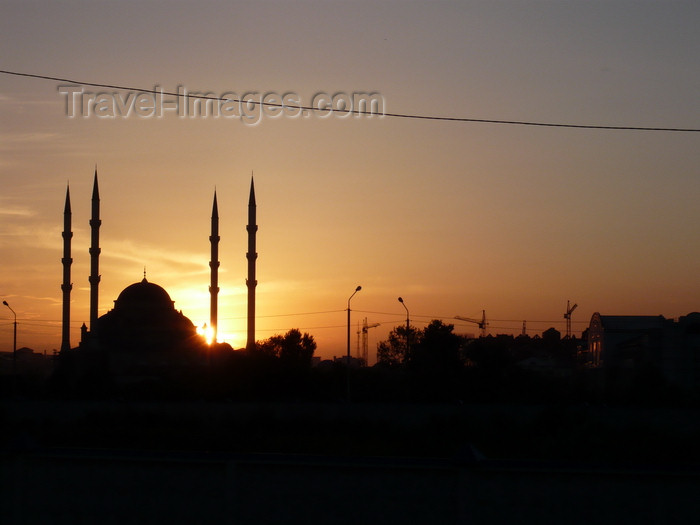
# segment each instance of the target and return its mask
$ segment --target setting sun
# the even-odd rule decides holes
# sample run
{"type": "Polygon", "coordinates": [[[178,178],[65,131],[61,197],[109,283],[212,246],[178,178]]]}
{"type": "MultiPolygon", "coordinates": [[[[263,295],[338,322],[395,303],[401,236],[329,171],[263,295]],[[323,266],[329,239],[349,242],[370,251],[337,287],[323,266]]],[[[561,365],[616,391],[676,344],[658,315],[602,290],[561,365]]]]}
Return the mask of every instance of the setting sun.
{"type": "Polygon", "coordinates": [[[211,345],[214,341],[214,332],[213,328],[205,323],[200,326],[198,324],[196,329],[198,334],[204,337],[208,345],[211,345]]]}

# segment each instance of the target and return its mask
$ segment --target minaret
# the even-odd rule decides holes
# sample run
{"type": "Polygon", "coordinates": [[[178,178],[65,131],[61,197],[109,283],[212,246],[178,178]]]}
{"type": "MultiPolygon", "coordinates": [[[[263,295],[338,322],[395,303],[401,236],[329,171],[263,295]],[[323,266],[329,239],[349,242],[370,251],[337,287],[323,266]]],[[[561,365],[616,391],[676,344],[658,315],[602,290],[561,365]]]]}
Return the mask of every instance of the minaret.
{"type": "Polygon", "coordinates": [[[100,280],[99,269],[99,255],[101,251],[99,244],[99,229],[101,224],[100,215],[100,205],[97,174],[97,169],[95,168],[94,180],[92,198],[92,216],[89,222],[91,229],[91,244],[89,251],[91,258],[91,272],[89,277],[90,289],[90,332],[93,339],[97,333],[98,303],[98,288],[100,280]]]}
{"type": "Polygon", "coordinates": [[[210,306],[210,327],[212,330],[212,342],[217,342],[218,316],[218,294],[219,290],[218,283],[218,270],[220,263],[218,259],[218,245],[220,240],[219,231],[219,221],[216,190],[214,194],[211,222],[211,234],[209,238],[211,246],[211,256],[209,264],[211,271],[211,279],[209,288],[211,301],[210,306]]]}
{"type": "Polygon", "coordinates": [[[251,178],[250,193],[248,207],[248,224],[246,227],[248,234],[248,251],[246,255],[248,262],[248,276],[246,283],[248,290],[248,298],[247,343],[246,348],[252,351],[255,347],[255,289],[257,284],[256,275],[256,261],[257,257],[256,246],[256,234],[258,227],[256,223],[256,207],[253,176],[251,178]]]}
{"type": "Polygon", "coordinates": [[[61,353],[70,349],[70,297],[72,288],[71,277],[71,267],[73,260],[71,256],[71,240],[73,235],[71,228],[72,215],[70,201],[69,187],[67,185],[64,213],[64,228],[62,233],[63,241],[63,256],[62,260],[63,268],[63,281],[61,288],[63,293],[62,334],[61,353]]]}

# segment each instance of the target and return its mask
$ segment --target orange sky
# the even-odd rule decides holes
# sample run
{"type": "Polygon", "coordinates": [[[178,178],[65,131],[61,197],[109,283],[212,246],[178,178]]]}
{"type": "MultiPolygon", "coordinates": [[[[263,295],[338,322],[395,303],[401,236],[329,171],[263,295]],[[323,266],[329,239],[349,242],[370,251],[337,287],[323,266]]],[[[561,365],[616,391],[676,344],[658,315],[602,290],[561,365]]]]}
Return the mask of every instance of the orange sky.
{"type": "MultiPolygon", "coordinates": [[[[60,346],[62,215],[66,184],[70,182],[73,211],[72,343],[78,342],[80,323],[88,321],[89,209],[94,165],[98,166],[102,209],[100,314],[107,312],[122,289],[141,279],[144,265],[150,280],[166,288],[178,307],[198,325],[209,320],[209,224],[213,191],[217,190],[221,221],[220,332],[236,347],[245,343],[247,198],[251,172],[255,173],[258,208],[258,340],[297,327],[314,335],[324,358],[345,353],[347,299],[358,284],[364,288],[352,299],[354,352],[356,325],[363,317],[382,324],[370,332],[370,355],[389,330],[406,318],[397,296],[402,296],[419,328],[434,317],[479,316],[485,308],[492,333],[519,332],[525,319],[531,335],[553,326],[563,331],[566,300],[578,303],[573,330],[579,334],[593,313],[684,315],[700,308],[698,134],[567,129],[381,118],[266,117],[256,125],[220,118],[67,117],[58,82],[0,75],[0,246],[3,256],[0,296],[11,304],[19,318],[18,345],[50,350],[60,346]]],[[[0,22],[4,69],[101,83],[214,92],[296,92],[305,104],[318,92],[379,91],[389,112],[586,124],[699,128],[697,3],[615,2],[508,2],[446,3],[274,3],[172,2],[6,3],[0,22]]],[[[12,349],[12,314],[5,308],[0,315],[0,350],[12,349]]],[[[476,326],[457,322],[457,332],[476,333],[476,326]]]]}

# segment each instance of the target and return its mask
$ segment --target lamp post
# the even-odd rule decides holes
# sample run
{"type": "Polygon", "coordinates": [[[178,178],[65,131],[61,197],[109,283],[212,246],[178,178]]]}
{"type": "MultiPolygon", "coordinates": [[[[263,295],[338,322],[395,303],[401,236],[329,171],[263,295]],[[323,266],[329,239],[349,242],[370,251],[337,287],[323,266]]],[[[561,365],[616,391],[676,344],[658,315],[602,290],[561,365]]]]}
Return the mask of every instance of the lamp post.
{"type": "Polygon", "coordinates": [[[17,330],[17,317],[15,312],[10,306],[7,301],[3,301],[3,305],[4,305],[10,309],[14,316],[14,323],[13,346],[13,367],[16,362],[16,352],[17,330]]]}
{"type": "Polygon", "coordinates": [[[351,328],[350,321],[351,323],[350,314],[351,310],[350,309],[350,301],[357,292],[361,290],[361,286],[358,285],[353,293],[349,298],[347,304],[347,364],[349,367],[351,354],[350,353],[350,346],[351,328]]]}
{"type": "Polygon", "coordinates": [[[350,311],[350,301],[355,294],[361,290],[361,286],[358,285],[352,294],[348,299],[347,304],[347,344],[346,367],[346,391],[347,401],[350,402],[350,361],[351,357],[350,350],[350,337],[351,329],[350,322],[351,324],[350,311]]]}
{"type": "Polygon", "coordinates": [[[398,300],[406,310],[407,317],[406,318],[406,354],[405,359],[407,360],[409,356],[410,347],[409,343],[410,333],[410,324],[409,311],[405,304],[403,299],[399,296],[398,300]]]}

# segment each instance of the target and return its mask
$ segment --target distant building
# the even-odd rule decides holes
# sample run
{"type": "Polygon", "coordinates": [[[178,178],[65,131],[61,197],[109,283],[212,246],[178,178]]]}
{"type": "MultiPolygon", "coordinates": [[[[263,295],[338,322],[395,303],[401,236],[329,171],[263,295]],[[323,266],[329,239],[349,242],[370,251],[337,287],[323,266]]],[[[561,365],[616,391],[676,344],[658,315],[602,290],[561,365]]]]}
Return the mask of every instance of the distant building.
{"type": "Polygon", "coordinates": [[[670,383],[688,388],[700,386],[700,313],[694,312],[675,320],[667,319],[662,316],[616,316],[602,315],[596,312],[592,316],[588,330],[588,344],[584,355],[580,356],[582,364],[588,368],[597,368],[615,372],[623,379],[644,368],[653,368],[659,371],[664,379],[670,383]]]}
{"type": "Polygon", "coordinates": [[[341,363],[346,366],[356,369],[365,366],[364,360],[354,357],[342,356],[338,357],[334,356],[332,361],[336,363],[341,363]]]}
{"type": "Polygon", "coordinates": [[[552,343],[559,343],[561,340],[561,332],[552,327],[542,332],[542,339],[547,342],[552,343]]]}

